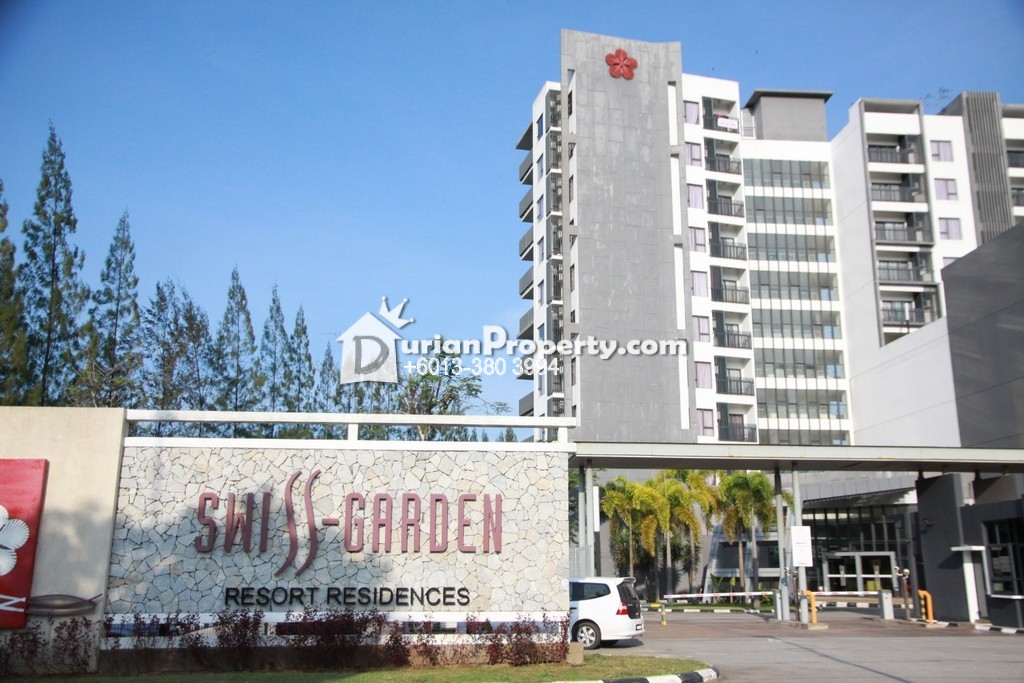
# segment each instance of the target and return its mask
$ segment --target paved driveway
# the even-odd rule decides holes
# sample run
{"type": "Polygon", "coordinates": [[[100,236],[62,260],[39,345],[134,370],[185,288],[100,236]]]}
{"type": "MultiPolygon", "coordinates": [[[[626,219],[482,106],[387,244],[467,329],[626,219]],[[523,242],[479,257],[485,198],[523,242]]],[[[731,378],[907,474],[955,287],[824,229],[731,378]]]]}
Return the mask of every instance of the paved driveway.
{"type": "Polygon", "coordinates": [[[830,627],[825,631],[808,631],[781,624],[757,615],[739,614],[668,614],[666,627],[660,626],[658,614],[646,614],[647,633],[642,640],[624,641],[602,653],[692,657],[715,665],[727,681],[826,681],[830,683],[872,681],[1024,681],[1024,636],[977,631],[969,627],[930,628],[899,622],[881,622],[859,613],[838,610],[821,614],[821,621],[830,627]]]}

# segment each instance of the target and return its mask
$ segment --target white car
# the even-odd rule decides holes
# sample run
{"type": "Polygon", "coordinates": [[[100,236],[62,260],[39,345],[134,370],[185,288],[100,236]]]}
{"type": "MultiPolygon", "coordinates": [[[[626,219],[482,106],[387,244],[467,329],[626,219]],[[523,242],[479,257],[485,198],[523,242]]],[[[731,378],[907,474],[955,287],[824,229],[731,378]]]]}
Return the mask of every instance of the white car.
{"type": "Polygon", "coordinates": [[[585,649],[596,649],[603,643],[611,645],[619,640],[639,637],[644,634],[644,624],[640,602],[634,586],[635,578],[584,577],[570,579],[570,631],[572,640],[581,643],[585,649]]]}

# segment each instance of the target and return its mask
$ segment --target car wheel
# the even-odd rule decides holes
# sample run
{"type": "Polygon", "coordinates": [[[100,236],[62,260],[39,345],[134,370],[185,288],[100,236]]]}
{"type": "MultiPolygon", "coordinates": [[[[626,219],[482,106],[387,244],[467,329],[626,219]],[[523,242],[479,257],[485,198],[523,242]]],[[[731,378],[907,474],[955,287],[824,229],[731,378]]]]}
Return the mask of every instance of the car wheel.
{"type": "Polygon", "coordinates": [[[597,649],[600,645],[601,641],[601,633],[600,629],[595,623],[588,621],[584,621],[576,624],[573,630],[573,640],[583,645],[584,649],[589,650],[597,649]]]}

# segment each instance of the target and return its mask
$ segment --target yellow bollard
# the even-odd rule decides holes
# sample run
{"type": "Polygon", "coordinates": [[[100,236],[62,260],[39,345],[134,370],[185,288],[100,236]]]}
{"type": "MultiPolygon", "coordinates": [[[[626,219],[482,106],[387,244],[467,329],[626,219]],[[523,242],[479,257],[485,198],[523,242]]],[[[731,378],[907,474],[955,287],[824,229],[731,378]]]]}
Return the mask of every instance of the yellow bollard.
{"type": "Polygon", "coordinates": [[[660,626],[667,626],[667,623],[665,615],[665,607],[663,601],[660,606],[660,613],[661,617],[660,626]]]}
{"type": "Polygon", "coordinates": [[[808,596],[810,613],[811,624],[817,624],[816,605],[816,600],[815,596],[813,592],[809,590],[805,590],[801,592],[808,596]]]}
{"type": "Polygon", "coordinates": [[[929,624],[934,624],[933,607],[933,598],[929,592],[922,589],[918,589],[918,594],[922,601],[922,609],[926,618],[926,622],[929,624]]]}

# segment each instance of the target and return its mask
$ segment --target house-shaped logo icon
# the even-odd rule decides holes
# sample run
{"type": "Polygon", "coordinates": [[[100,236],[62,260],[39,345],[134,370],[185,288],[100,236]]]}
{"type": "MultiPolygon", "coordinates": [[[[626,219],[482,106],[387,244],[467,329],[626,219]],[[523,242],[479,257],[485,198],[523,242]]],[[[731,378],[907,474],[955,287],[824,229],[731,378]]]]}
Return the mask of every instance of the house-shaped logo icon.
{"type": "MultiPolygon", "coordinates": [[[[368,311],[354,324],[342,333],[336,340],[343,344],[341,375],[341,385],[359,382],[375,382],[398,383],[398,359],[396,341],[402,337],[379,318],[368,311]]],[[[399,329],[412,322],[412,319],[404,319],[400,317],[407,300],[403,301],[393,309],[388,309],[386,296],[383,300],[378,314],[399,329]]]]}

